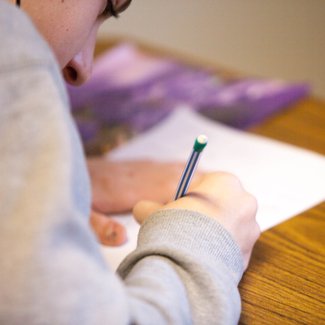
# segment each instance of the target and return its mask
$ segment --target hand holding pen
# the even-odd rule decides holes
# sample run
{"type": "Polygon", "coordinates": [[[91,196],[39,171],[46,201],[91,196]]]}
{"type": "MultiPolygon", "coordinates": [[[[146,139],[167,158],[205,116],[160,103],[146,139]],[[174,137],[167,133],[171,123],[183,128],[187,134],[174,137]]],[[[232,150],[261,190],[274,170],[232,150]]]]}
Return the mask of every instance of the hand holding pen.
{"type": "MultiPolygon", "coordinates": [[[[149,201],[141,201],[134,207],[133,212],[135,219],[141,224],[149,217],[158,210],[163,211],[167,215],[169,210],[185,210],[190,214],[193,212],[214,219],[226,229],[237,243],[242,253],[244,266],[246,270],[253,246],[260,234],[260,230],[256,221],[257,203],[255,198],[245,190],[237,177],[227,172],[219,172],[205,173],[195,185],[191,191],[187,193],[192,177],[196,169],[201,153],[207,143],[207,139],[204,135],[196,138],[192,152],[185,167],[176,192],[175,200],[163,205],[157,202],[149,201]]],[[[213,238],[212,232],[210,240],[218,240],[218,238],[213,238]]],[[[163,227],[163,216],[160,221],[163,227]]],[[[205,227],[204,221],[201,227],[205,227]]],[[[177,217],[174,222],[177,223],[177,217]]]]}

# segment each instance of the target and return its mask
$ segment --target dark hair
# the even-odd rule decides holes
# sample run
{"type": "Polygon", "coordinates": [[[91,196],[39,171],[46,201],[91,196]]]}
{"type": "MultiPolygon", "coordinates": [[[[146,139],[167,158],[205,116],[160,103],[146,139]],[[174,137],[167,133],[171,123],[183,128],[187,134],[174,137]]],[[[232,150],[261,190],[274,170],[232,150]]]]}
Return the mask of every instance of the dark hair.
{"type": "Polygon", "coordinates": [[[20,0],[16,0],[16,4],[19,8],[20,6],[20,0]]]}

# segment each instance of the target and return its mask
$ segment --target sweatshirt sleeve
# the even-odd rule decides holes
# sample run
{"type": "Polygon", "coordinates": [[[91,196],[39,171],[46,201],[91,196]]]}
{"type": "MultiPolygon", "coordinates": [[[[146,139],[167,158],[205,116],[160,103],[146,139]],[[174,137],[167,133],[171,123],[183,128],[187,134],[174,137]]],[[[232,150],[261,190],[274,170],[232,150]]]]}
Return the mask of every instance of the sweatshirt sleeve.
{"type": "Polygon", "coordinates": [[[130,304],[133,321],[137,324],[186,324],[190,323],[199,324],[237,324],[240,316],[240,298],[237,286],[243,272],[243,266],[241,254],[239,248],[227,231],[216,221],[206,216],[187,210],[163,210],[151,216],[140,229],[137,249],[126,258],[119,267],[118,272],[124,280],[129,294],[130,304]]]}

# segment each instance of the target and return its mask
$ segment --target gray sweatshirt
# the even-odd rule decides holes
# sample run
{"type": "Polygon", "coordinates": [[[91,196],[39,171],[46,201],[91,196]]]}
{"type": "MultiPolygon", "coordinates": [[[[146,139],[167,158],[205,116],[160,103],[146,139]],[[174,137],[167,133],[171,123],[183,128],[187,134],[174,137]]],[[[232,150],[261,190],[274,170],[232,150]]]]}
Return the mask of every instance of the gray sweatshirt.
{"type": "Polygon", "coordinates": [[[84,156],[79,137],[69,111],[69,102],[60,70],[50,49],[23,12],[6,2],[0,0],[0,212],[0,324],[7,324],[237,324],[240,313],[240,299],[237,286],[243,272],[242,259],[239,248],[226,230],[216,221],[203,215],[185,210],[172,210],[154,214],[141,226],[137,248],[121,264],[116,275],[108,266],[101,255],[98,243],[89,226],[90,198],[90,187],[84,156]]]}

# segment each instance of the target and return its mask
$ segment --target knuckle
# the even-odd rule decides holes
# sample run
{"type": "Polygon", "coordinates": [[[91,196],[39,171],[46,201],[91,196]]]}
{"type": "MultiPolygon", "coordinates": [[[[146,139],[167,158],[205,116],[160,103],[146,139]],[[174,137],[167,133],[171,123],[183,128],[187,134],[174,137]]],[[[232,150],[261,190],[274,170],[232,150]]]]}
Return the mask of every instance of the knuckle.
{"type": "Polygon", "coordinates": [[[260,237],[261,231],[259,226],[256,222],[255,225],[253,233],[253,242],[255,243],[258,239],[260,237]]]}
{"type": "Polygon", "coordinates": [[[255,214],[258,208],[258,202],[256,198],[256,197],[249,193],[247,193],[247,201],[249,206],[251,207],[252,211],[255,211],[255,214]]]}
{"type": "Polygon", "coordinates": [[[217,172],[212,172],[208,174],[210,178],[211,177],[216,181],[221,181],[225,183],[226,184],[233,185],[231,186],[235,185],[237,186],[241,184],[237,176],[229,172],[224,171],[221,171],[217,172]]]}
{"type": "Polygon", "coordinates": [[[258,223],[256,221],[255,226],[256,224],[255,229],[255,230],[257,238],[259,237],[261,233],[261,229],[258,223]]]}
{"type": "Polygon", "coordinates": [[[242,218],[246,220],[247,223],[248,221],[251,225],[256,224],[257,203],[257,202],[256,198],[252,195],[246,192],[242,197],[241,204],[241,210],[242,218]]]}

